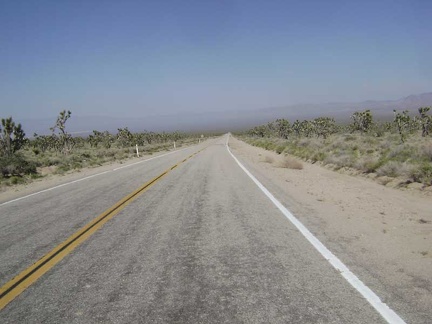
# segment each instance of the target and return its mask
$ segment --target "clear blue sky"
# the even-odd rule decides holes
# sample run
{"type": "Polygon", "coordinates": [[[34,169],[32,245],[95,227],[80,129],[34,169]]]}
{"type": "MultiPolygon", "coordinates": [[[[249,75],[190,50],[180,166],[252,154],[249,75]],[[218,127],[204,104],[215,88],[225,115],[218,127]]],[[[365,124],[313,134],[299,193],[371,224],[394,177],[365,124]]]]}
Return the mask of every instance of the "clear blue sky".
{"type": "Polygon", "coordinates": [[[412,94],[432,91],[432,0],[338,1],[252,1],[219,0],[137,1],[58,0],[44,1],[0,0],[0,117],[13,116],[17,118],[55,117],[61,109],[71,109],[74,115],[97,115],[141,117],[150,114],[165,114],[174,112],[243,110],[293,104],[376,99],[396,99],[412,94]]]}

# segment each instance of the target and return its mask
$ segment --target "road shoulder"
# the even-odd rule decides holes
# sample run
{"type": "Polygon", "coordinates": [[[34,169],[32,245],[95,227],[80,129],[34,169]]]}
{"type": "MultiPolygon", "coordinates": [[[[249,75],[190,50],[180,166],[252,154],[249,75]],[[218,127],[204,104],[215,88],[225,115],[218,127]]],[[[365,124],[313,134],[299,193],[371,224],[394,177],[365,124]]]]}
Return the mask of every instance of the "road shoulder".
{"type": "Polygon", "coordinates": [[[320,240],[385,301],[394,302],[392,306],[403,314],[410,314],[409,319],[415,322],[430,319],[430,309],[432,305],[432,252],[430,243],[432,239],[432,214],[430,213],[431,199],[415,193],[388,188],[364,179],[338,173],[313,164],[301,162],[303,169],[291,169],[285,167],[280,155],[250,145],[231,137],[230,147],[234,153],[258,179],[308,227],[320,240]]]}

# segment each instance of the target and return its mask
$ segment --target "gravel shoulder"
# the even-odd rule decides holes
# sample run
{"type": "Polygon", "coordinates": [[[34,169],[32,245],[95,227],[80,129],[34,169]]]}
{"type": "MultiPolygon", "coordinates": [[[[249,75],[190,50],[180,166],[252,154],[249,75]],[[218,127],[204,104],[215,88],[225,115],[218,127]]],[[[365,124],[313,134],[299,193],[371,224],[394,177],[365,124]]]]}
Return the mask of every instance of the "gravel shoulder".
{"type": "Polygon", "coordinates": [[[391,301],[390,306],[402,314],[413,314],[408,318],[417,318],[419,322],[432,320],[430,313],[432,306],[432,198],[416,190],[404,191],[383,186],[371,180],[332,171],[321,166],[299,161],[303,165],[303,169],[291,169],[281,166],[283,157],[276,153],[252,146],[231,136],[229,145],[233,152],[277,198],[289,208],[313,233],[386,302],[391,301]]]}

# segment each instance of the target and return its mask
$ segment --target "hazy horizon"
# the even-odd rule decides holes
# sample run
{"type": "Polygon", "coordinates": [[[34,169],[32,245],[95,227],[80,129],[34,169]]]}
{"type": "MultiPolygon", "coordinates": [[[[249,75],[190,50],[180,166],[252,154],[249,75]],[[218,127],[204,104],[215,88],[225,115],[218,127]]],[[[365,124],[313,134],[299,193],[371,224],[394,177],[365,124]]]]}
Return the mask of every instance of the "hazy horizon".
{"type": "Polygon", "coordinates": [[[17,120],[25,118],[55,118],[60,110],[69,109],[76,116],[108,116],[118,118],[137,118],[188,113],[252,111],[260,109],[305,103],[356,102],[367,100],[396,100],[409,95],[430,92],[432,88],[432,64],[430,60],[432,28],[429,23],[432,1],[418,1],[193,1],[0,1],[0,117],[12,116],[17,120]]]}

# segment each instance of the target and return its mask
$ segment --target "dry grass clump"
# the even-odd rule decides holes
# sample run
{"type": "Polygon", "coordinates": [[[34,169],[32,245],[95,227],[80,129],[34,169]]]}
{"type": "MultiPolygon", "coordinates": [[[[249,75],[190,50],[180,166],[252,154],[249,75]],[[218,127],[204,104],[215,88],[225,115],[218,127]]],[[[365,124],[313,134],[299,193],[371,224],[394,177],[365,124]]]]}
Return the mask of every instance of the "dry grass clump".
{"type": "Polygon", "coordinates": [[[289,156],[284,156],[283,158],[278,161],[277,166],[281,168],[285,168],[299,170],[303,169],[303,163],[289,156]]]}
{"type": "Polygon", "coordinates": [[[409,176],[412,174],[413,170],[413,166],[405,163],[403,163],[396,161],[390,161],[380,167],[376,170],[377,175],[380,176],[398,177],[403,176],[409,176]]]}
{"type": "Polygon", "coordinates": [[[347,154],[343,152],[340,152],[342,153],[331,155],[329,155],[323,160],[324,164],[330,164],[334,165],[336,169],[339,169],[343,167],[351,167],[353,163],[352,160],[352,156],[347,154]]]}
{"type": "Polygon", "coordinates": [[[302,138],[298,140],[297,145],[301,147],[307,147],[311,149],[319,149],[323,147],[324,145],[324,140],[321,138],[317,138],[313,137],[315,138],[302,138]]]}
{"type": "Polygon", "coordinates": [[[361,156],[358,160],[354,162],[353,167],[358,170],[365,173],[372,173],[376,171],[377,167],[379,167],[379,166],[381,162],[378,157],[370,156],[361,156]]]}
{"type": "Polygon", "coordinates": [[[428,145],[424,145],[422,149],[421,148],[422,154],[428,161],[432,162],[432,144],[426,144],[428,145]]]}

